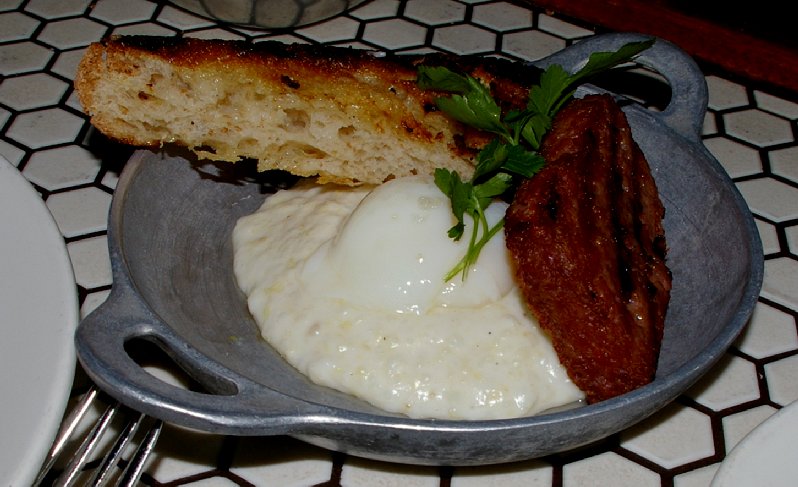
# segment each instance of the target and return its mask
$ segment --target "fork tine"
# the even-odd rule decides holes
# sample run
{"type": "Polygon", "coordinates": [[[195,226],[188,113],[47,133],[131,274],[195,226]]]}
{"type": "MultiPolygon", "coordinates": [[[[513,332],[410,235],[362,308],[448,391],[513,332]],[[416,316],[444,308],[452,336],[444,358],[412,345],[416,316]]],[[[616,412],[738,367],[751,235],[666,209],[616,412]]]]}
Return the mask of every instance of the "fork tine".
{"type": "Polygon", "coordinates": [[[163,424],[161,420],[156,420],[147,433],[133,456],[130,460],[120,480],[117,484],[118,487],[134,487],[138,481],[144,469],[145,464],[159,437],[163,424]]]}
{"type": "MultiPolygon", "coordinates": [[[[77,482],[83,469],[100,443],[114,419],[123,409],[122,404],[117,401],[107,407],[101,416],[97,419],[63,471],[53,485],[60,487],[73,487],[77,482]]],[[[74,435],[77,428],[85,419],[88,412],[100,395],[99,389],[93,385],[83,395],[76,405],[65,418],[34,482],[32,487],[40,487],[74,435]]],[[[147,417],[142,413],[130,419],[98,466],[87,485],[98,487],[108,484],[114,476],[114,468],[147,417]]],[[[159,437],[163,424],[161,420],[155,420],[150,426],[132,457],[119,477],[116,485],[129,487],[133,487],[138,481],[159,437]]]]}
{"type": "Polygon", "coordinates": [[[33,487],[39,487],[46,476],[63,450],[66,445],[68,440],[72,435],[77,427],[81,422],[99,393],[98,389],[93,385],[84,394],[73,410],[67,415],[57,433],[52,446],[45,459],[33,484],[33,487]]]}
{"type": "Polygon", "coordinates": [[[108,407],[89,433],[68,465],[65,471],[59,478],[55,485],[59,487],[73,486],[81,470],[94,450],[113,419],[119,407],[119,402],[108,407]]]}
{"type": "Polygon", "coordinates": [[[88,485],[95,486],[102,486],[111,478],[112,471],[129,442],[135,435],[145,415],[141,414],[137,417],[129,421],[101,463],[88,485]]]}

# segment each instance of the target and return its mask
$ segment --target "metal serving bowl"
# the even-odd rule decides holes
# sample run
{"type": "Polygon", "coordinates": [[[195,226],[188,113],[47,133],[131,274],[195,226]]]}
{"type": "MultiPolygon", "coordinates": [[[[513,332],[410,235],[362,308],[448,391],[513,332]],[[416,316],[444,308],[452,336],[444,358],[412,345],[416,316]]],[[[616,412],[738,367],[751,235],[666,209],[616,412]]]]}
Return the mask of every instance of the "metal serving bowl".
{"type": "Polygon", "coordinates": [[[366,0],[172,0],[173,3],[194,13],[220,21],[247,27],[274,29],[296,27],[320,21],[335,16],[364,2],[366,0]]]}
{"type": "MultiPolygon", "coordinates": [[[[715,363],[747,323],[758,296],[763,274],[762,250],[750,212],[726,173],[702,145],[699,134],[707,104],[705,79],[690,58],[674,46],[660,40],[638,60],[661,73],[671,86],[672,97],[665,111],[655,112],[634,104],[625,107],[635,137],[651,164],[666,210],[665,224],[674,288],[655,382],[608,401],[516,419],[480,421],[419,420],[384,412],[354,398],[313,384],[289,365],[261,339],[232,273],[231,231],[237,219],[256,210],[268,195],[262,183],[230,174],[215,167],[160,153],[137,152],[127,164],[118,184],[110,214],[109,235],[114,285],[108,300],[80,324],[76,337],[78,355],[87,372],[104,390],[134,408],[167,421],[210,432],[241,435],[292,435],[317,445],[375,459],[433,465],[471,465],[504,462],[546,455],[591,443],[634,424],[666,405],[691,385],[715,363]],[[160,347],[208,392],[196,392],[168,384],[143,369],[128,353],[129,344],[143,339],[160,347]]],[[[590,38],[536,64],[558,63],[571,71],[586,61],[589,52],[613,50],[641,36],[622,34],[590,38]]],[[[578,94],[598,90],[589,87],[578,94]]]]}

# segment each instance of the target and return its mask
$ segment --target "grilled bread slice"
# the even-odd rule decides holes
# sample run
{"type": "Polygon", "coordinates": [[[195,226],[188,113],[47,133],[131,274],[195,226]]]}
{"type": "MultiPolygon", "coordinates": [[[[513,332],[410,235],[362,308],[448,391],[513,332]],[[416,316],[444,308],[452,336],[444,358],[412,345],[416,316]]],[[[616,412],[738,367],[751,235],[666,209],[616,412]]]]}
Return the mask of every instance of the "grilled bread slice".
{"type": "Polygon", "coordinates": [[[273,42],[251,43],[247,42],[147,36],[112,37],[89,47],[78,68],[75,84],[80,101],[94,126],[109,137],[131,145],[157,147],[172,143],[187,147],[202,158],[229,162],[245,158],[258,159],[259,170],[282,169],[301,176],[318,176],[319,181],[348,184],[377,183],[405,175],[431,173],[437,166],[452,169],[467,177],[473,171],[473,157],[488,138],[437,111],[433,99],[440,94],[420,89],[416,83],[418,65],[443,65],[478,78],[487,83],[505,109],[516,108],[526,100],[528,87],[538,79],[538,70],[530,65],[485,57],[453,57],[442,55],[382,55],[359,49],[273,42]]]}

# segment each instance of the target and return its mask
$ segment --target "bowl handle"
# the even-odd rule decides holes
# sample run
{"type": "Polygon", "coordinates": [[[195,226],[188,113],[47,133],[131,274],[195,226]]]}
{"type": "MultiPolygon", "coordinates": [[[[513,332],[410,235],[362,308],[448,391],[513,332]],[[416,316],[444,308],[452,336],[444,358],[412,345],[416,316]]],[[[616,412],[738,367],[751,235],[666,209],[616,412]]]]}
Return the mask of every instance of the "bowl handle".
{"type": "MultiPolygon", "coordinates": [[[[694,142],[700,141],[702,129],[708,101],[708,92],[705,78],[701,70],[692,58],[677,46],[663,39],[657,38],[653,46],[640,54],[635,60],[639,64],[648,67],[663,76],[671,88],[671,100],[663,112],[651,112],[654,116],[680,135],[694,142]]],[[[559,64],[569,72],[574,72],[586,63],[591,53],[603,51],[615,51],[626,43],[640,41],[652,38],[652,36],[630,33],[617,33],[592,36],[552,55],[535,62],[536,66],[543,68],[553,64],[559,64]]]]}
{"type": "Polygon", "coordinates": [[[330,420],[334,413],[329,409],[288,396],[247,379],[209,359],[180,338],[140,301],[126,285],[116,285],[107,301],[86,317],[79,326],[75,336],[78,357],[84,369],[97,385],[124,404],[151,416],[179,425],[219,434],[284,434],[301,432],[321,417],[330,420]],[[185,371],[211,393],[198,392],[165,382],[143,368],[131,358],[125,345],[136,339],[148,340],[158,346],[185,371]]]}

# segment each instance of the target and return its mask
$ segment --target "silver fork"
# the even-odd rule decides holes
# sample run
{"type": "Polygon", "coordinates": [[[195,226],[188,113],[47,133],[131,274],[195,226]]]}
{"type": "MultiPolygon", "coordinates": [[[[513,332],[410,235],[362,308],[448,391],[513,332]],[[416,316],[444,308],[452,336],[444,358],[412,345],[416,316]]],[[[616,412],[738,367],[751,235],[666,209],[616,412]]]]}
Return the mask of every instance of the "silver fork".
{"type": "MultiPolygon", "coordinates": [[[[94,472],[89,482],[84,485],[97,486],[113,485],[131,487],[138,482],[148,458],[155,446],[162,428],[162,422],[158,420],[151,423],[128,463],[115,483],[111,484],[115,472],[114,468],[146,418],[144,414],[139,414],[128,421],[94,472]]],[[[52,485],[60,487],[75,486],[84,467],[108,430],[114,418],[124,407],[116,401],[107,407],[103,413],[96,421],[71,458],[64,471],[52,485]]],[[[62,455],[69,441],[100,394],[96,387],[92,386],[85,394],[64,420],[49,451],[33,485],[37,487],[41,485],[54,465],[56,460],[62,455]]]]}

